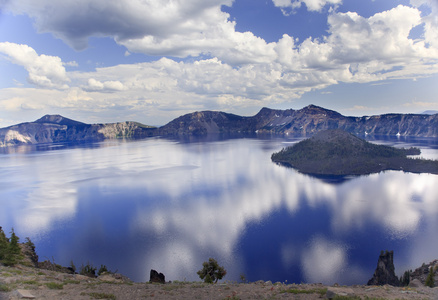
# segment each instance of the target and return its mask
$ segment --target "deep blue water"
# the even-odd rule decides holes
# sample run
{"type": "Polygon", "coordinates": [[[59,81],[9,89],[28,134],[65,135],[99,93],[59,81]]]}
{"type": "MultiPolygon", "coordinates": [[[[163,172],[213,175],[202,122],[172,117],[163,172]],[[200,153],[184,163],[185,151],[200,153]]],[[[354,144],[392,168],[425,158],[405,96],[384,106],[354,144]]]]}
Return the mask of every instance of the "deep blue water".
{"type": "MultiPolygon", "coordinates": [[[[260,280],[352,284],[362,284],[372,277],[381,250],[393,250],[397,275],[437,258],[438,234],[438,175],[414,174],[392,171],[342,180],[318,179],[272,163],[270,154],[297,141],[277,138],[263,139],[251,138],[180,141],[153,138],[138,141],[113,140],[89,145],[29,147],[8,148],[0,156],[0,224],[8,234],[12,226],[21,240],[28,236],[35,244],[40,260],[48,259],[67,266],[73,261],[78,267],[89,262],[98,267],[102,264],[137,281],[148,281],[150,268],[164,273],[167,280],[199,280],[196,273],[210,256],[216,259],[229,271],[225,279],[239,281],[241,273],[250,281],[260,280]]],[[[419,146],[425,158],[438,159],[437,139],[386,139],[373,142],[406,147],[419,146]]]]}

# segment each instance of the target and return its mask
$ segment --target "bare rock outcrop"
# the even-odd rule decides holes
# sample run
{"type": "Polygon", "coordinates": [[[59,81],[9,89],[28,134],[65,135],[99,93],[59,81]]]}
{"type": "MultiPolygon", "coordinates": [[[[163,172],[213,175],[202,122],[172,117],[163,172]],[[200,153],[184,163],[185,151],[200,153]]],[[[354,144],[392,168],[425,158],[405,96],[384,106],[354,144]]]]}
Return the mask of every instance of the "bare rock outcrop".
{"type": "Polygon", "coordinates": [[[165,275],[163,273],[159,273],[155,270],[151,269],[150,274],[150,283],[159,283],[164,284],[165,282],[165,275]]]}
{"type": "Polygon", "coordinates": [[[372,278],[368,281],[367,285],[386,285],[386,284],[394,286],[400,286],[400,282],[398,278],[395,274],[395,270],[393,260],[393,251],[382,251],[380,255],[378,260],[377,267],[372,278]]]}
{"type": "MultiPolygon", "coordinates": [[[[431,268],[435,268],[434,269],[438,268],[438,260],[435,260],[427,264],[424,263],[422,266],[416,269],[412,272],[410,274],[411,282],[415,280],[423,285],[425,285],[428,276],[431,268]]],[[[438,283],[438,274],[435,274],[434,278],[435,277],[434,281],[438,283]]]]}

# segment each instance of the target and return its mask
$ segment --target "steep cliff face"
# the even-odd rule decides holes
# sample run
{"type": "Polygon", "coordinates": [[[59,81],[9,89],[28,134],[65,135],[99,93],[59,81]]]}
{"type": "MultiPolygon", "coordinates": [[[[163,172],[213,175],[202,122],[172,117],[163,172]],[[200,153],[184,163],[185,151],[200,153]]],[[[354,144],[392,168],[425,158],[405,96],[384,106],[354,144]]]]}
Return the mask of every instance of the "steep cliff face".
{"type": "Polygon", "coordinates": [[[103,138],[120,138],[124,137],[131,138],[143,138],[152,136],[156,135],[157,127],[148,126],[135,122],[119,122],[121,123],[116,123],[100,124],[92,125],[92,127],[96,127],[98,133],[103,135],[103,138]]]}
{"type": "Polygon", "coordinates": [[[94,124],[92,125],[79,122],[57,115],[47,115],[35,121],[36,122],[23,123],[0,129],[0,147],[28,144],[57,143],[58,142],[76,142],[99,141],[107,138],[130,137],[140,138],[153,135],[156,128],[147,126],[134,122],[128,122],[109,124],[94,124]]]}
{"type": "Polygon", "coordinates": [[[354,128],[355,132],[363,134],[365,131],[367,134],[382,135],[392,135],[411,136],[434,137],[438,137],[438,114],[433,115],[417,114],[384,114],[386,115],[381,115],[369,117],[364,117],[359,120],[354,128]]]}

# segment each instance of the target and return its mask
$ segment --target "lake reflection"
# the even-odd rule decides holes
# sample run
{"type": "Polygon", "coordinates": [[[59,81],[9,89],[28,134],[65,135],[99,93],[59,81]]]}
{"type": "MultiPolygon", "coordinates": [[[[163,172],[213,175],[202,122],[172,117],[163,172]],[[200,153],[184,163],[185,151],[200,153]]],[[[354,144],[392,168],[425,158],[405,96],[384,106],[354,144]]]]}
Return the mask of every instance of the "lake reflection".
{"type": "MultiPolygon", "coordinates": [[[[151,267],[164,273],[167,280],[200,280],[195,273],[210,256],[216,258],[229,271],[225,279],[238,281],[242,273],[249,280],[338,283],[342,284],[365,283],[373,274],[380,250],[394,250],[396,272],[400,275],[407,269],[411,269],[436,258],[438,218],[438,175],[412,174],[393,171],[355,178],[336,184],[314,178],[272,163],[269,156],[292,141],[277,139],[239,139],[184,143],[155,138],[135,142],[113,141],[94,144],[93,148],[80,147],[49,151],[12,152],[0,155],[0,225],[8,232],[12,226],[23,241],[27,235],[34,241],[40,260],[49,259],[64,265],[92,262],[96,266],[103,264],[126,275],[136,281],[147,281],[151,267]]],[[[435,157],[438,150],[426,146],[426,152],[435,157]]]]}

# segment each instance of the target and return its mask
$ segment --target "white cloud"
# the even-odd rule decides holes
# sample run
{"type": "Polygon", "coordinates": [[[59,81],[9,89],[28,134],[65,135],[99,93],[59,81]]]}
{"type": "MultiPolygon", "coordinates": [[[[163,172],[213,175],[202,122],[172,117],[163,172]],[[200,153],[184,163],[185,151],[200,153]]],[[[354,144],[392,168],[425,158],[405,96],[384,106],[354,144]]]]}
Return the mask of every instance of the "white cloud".
{"type": "MultiPolygon", "coordinates": [[[[356,13],[349,12],[345,13],[334,13],[329,16],[328,21],[330,28],[330,34],[328,41],[335,53],[332,58],[336,58],[336,63],[363,62],[378,60],[382,60],[388,63],[397,62],[402,63],[416,57],[427,57],[429,52],[424,46],[424,44],[417,44],[412,40],[408,38],[411,29],[421,23],[420,12],[416,9],[400,5],[390,10],[376,14],[368,19],[360,16],[356,13]]],[[[433,55],[437,53],[429,53],[433,55]]]]}
{"type": "Polygon", "coordinates": [[[63,63],[64,66],[73,67],[78,67],[78,63],[75,61],[69,61],[71,62],[67,62],[63,63]]]}
{"type": "Polygon", "coordinates": [[[105,91],[109,92],[116,91],[121,91],[125,89],[124,85],[119,81],[117,80],[101,82],[93,78],[90,78],[87,85],[83,87],[84,90],[89,91],[105,91]]]}
{"type": "Polygon", "coordinates": [[[104,86],[102,82],[95,80],[97,79],[91,78],[88,81],[88,87],[87,85],[86,89],[91,90],[103,90],[104,86]]]}
{"type": "MultiPolygon", "coordinates": [[[[126,1],[123,7],[119,4],[100,0],[96,1],[58,2],[42,0],[46,5],[36,5],[28,0],[8,1],[8,9],[16,13],[26,13],[35,19],[36,27],[41,31],[50,31],[78,49],[86,46],[88,36],[111,36],[120,44],[127,47],[125,55],[135,52],[160,55],[194,56],[190,59],[177,62],[169,58],[161,58],[152,62],[121,65],[97,69],[90,72],[65,70],[65,66],[78,66],[75,62],[63,63],[59,57],[39,55],[29,46],[1,42],[0,50],[14,63],[24,66],[29,73],[29,81],[41,87],[52,88],[68,88],[61,98],[39,100],[32,89],[15,94],[16,89],[7,91],[9,98],[4,98],[3,107],[12,107],[11,99],[20,99],[28,104],[21,107],[35,107],[35,103],[52,107],[72,107],[74,102],[64,100],[70,91],[80,89],[86,97],[95,99],[94,103],[90,101],[81,102],[85,108],[100,112],[103,108],[147,112],[142,115],[165,116],[167,121],[181,112],[210,109],[227,110],[232,106],[233,112],[243,110],[256,112],[259,108],[301,97],[304,93],[342,82],[378,82],[383,80],[427,76],[438,72],[438,48],[433,37],[436,33],[436,5],[434,1],[418,0],[410,7],[401,5],[367,18],[352,12],[341,13],[331,9],[328,16],[329,29],[326,36],[318,39],[308,38],[299,43],[295,37],[285,34],[276,42],[269,43],[250,32],[235,32],[235,23],[228,20],[228,14],[221,11],[220,5],[231,5],[232,1],[218,0],[203,1],[197,0],[185,1],[184,5],[179,1],[126,1]],[[422,24],[425,29],[424,38],[409,39],[411,29],[422,24]],[[432,13],[422,16],[419,8],[425,5],[432,8],[432,13]],[[203,53],[211,59],[204,59],[196,56],[203,53]],[[79,13],[88,4],[89,9],[79,13]]],[[[278,7],[305,3],[309,9],[339,4],[341,1],[305,1],[275,0],[278,7]]]]}
{"type": "Polygon", "coordinates": [[[308,10],[311,11],[320,11],[327,5],[338,5],[342,3],[342,0],[272,0],[274,4],[276,7],[280,7],[282,10],[283,14],[288,15],[295,10],[299,8],[304,4],[305,4],[308,10]],[[289,9],[291,11],[289,11],[285,9],[289,9]]]}
{"type": "Polygon", "coordinates": [[[228,14],[221,11],[221,5],[231,5],[232,0],[168,0],[158,1],[148,0],[144,1],[132,0],[118,1],[94,0],[64,1],[60,2],[48,0],[40,0],[37,5],[33,0],[20,0],[8,2],[5,9],[17,13],[27,14],[35,20],[35,25],[39,32],[50,32],[70,45],[77,50],[85,49],[88,44],[88,38],[92,36],[111,36],[119,43],[126,46],[131,52],[139,52],[158,55],[170,55],[184,57],[190,55],[194,56],[217,47],[224,47],[228,39],[227,34],[234,32],[234,23],[228,21],[228,14]]]}
{"type": "Polygon", "coordinates": [[[67,83],[69,80],[66,74],[66,71],[60,58],[55,56],[42,55],[38,55],[35,50],[27,45],[11,43],[9,42],[2,42],[0,45],[0,52],[5,54],[8,59],[13,63],[23,66],[28,72],[28,81],[31,83],[41,87],[50,88],[59,88],[63,89],[68,88],[67,83]]]}
{"type": "Polygon", "coordinates": [[[425,42],[438,49],[438,2],[435,0],[410,0],[411,4],[418,8],[425,7],[430,8],[430,13],[423,17],[423,21],[425,25],[424,28],[424,32],[425,42]]]}

